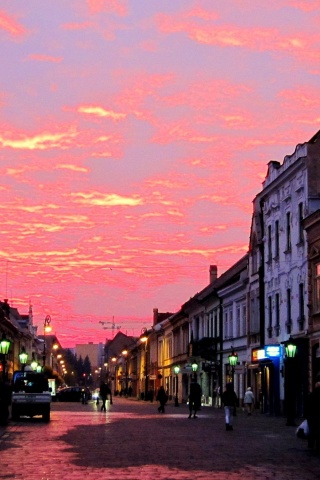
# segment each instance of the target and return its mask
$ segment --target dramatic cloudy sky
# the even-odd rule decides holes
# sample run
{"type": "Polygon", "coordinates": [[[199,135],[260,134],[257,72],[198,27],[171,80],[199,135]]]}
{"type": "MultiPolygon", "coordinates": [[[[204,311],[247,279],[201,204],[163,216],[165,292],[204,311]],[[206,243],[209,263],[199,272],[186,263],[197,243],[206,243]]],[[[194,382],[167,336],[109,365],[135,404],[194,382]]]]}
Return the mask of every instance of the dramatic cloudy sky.
{"type": "Polygon", "coordinates": [[[320,13],[318,0],[5,0],[0,5],[1,72],[0,77],[0,192],[1,224],[0,247],[0,295],[25,314],[32,303],[35,323],[42,334],[45,315],[51,315],[53,328],[64,347],[111,338],[112,330],[104,330],[101,321],[112,322],[130,335],[139,335],[142,327],[151,325],[153,308],[174,313],[186,301],[209,283],[209,264],[217,264],[220,275],[247,251],[253,198],[260,190],[269,160],[280,160],[294,151],[296,144],[309,140],[320,128],[320,13]]]}

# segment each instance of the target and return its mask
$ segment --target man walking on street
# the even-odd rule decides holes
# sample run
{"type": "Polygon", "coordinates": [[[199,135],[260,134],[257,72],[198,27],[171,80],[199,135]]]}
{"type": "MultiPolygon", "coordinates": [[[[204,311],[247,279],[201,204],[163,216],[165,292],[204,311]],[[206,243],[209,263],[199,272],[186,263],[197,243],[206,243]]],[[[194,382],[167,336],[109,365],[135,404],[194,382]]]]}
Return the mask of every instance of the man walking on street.
{"type": "Polygon", "coordinates": [[[232,383],[227,383],[226,388],[227,389],[223,392],[221,400],[224,406],[226,430],[228,431],[232,431],[233,429],[232,422],[233,424],[233,419],[234,411],[236,407],[238,399],[236,393],[234,392],[233,385],[232,383]]]}
{"type": "Polygon", "coordinates": [[[102,400],[102,402],[101,411],[105,411],[106,413],[106,402],[108,394],[109,389],[105,382],[102,382],[100,388],[99,394],[102,400]]]}
{"type": "Polygon", "coordinates": [[[189,420],[192,416],[192,412],[194,412],[193,414],[193,418],[197,418],[196,412],[201,409],[201,399],[202,393],[201,386],[195,381],[197,380],[192,380],[190,387],[189,402],[189,420]]]}

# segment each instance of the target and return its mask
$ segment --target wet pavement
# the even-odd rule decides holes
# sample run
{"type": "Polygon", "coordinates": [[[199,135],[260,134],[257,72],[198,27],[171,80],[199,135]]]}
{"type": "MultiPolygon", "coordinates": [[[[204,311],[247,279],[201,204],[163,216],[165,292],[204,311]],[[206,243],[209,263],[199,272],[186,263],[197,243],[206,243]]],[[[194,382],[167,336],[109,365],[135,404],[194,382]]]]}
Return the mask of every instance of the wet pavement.
{"type": "Polygon", "coordinates": [[[241,480],[315,480],[320,478],[320,457],[307,449],[307,441],[295,437],[295,427],[285,427],[285,418],[265,416],[256,411],[250,418],[240,410],[234,420],[234,432],[225,431],[223,410],[204,406],[196,419],[188,419],[187,405],[176,407],[172,404],[168,405],[165,414],[158,414],[157,404],[116,397],[106,413],[102,413],[93,401],[86,405],[79,403],[52,403],[51,422],[45,423],[39,418],[30,419],[24,418],[16,422],[10,421],[8,426],[0,429],[0,479],[51,480],[94,480],[98,479],[127,480],[149,479],[164,480],[241,480]]]}

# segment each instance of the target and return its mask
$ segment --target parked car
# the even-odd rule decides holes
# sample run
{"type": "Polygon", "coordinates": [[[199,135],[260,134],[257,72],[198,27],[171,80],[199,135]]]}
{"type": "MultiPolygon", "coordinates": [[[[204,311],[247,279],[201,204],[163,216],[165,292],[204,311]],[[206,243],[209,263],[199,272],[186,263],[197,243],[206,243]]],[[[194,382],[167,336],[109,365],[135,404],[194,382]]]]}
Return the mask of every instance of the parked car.
{"type": "Polygon", "coordinates": [[[73,386],[71,387],[65,387],[59,390],[56,395],[58,401],[73,402],[79,402],[83,400],[85,394],[87,400],[90,400],[92,397],[90,390],[86,387],[73,386]]]}

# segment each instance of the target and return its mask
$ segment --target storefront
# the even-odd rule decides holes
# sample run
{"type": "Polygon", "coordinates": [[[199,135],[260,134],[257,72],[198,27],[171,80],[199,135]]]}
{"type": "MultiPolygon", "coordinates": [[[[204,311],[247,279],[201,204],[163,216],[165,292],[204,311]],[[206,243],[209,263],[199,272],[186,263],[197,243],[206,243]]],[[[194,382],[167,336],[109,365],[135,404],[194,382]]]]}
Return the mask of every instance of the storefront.
{"type": "Polygon", "coordinates": [[[250,382],[256,397],[256,405],[259,406],[261,413],[268,413],[272,415],[278,415],[281,413],[280,390],[280,365],[282,361],[282,345],[276,344],[252,349],[251,358],[251,363],[248,367],[248,374],[250,371],[250,382]]]}

